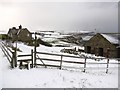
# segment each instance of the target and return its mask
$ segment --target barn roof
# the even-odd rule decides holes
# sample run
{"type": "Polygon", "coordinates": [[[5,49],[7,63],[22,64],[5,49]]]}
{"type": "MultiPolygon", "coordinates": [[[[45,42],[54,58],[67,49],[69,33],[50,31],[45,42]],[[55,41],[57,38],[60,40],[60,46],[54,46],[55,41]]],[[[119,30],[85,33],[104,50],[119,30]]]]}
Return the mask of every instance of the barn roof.
{"type": "Polygon", "coordinates": [[[86,36],[82,37],[83,41],[88,41],[89,40],[94,36],[86,36]]]}
{"type": "Polygon", "coordinates": [[[106,34],[101,34],[103,37],[107,39],[110,43],[115,44],[119,44],[120,40],[118,35],[114,35],[106,34]]]}

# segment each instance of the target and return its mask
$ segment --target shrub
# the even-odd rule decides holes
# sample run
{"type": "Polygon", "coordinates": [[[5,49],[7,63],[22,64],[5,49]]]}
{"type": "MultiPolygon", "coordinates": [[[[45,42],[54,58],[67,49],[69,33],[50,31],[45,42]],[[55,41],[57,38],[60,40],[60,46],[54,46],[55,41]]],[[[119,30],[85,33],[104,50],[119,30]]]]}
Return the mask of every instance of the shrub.
{"type": "Polygon", "coordinates": [[[11,36],[10,38],[7,34],[0,34],[0,39],[5,40],[11,40],[11,36]]]}

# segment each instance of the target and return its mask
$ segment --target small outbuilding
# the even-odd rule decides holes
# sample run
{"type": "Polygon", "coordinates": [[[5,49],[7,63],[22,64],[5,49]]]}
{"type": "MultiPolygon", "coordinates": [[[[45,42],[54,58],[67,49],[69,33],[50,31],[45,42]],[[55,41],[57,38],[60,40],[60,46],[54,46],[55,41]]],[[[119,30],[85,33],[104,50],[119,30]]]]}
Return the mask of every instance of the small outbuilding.
{"type": "Polygon", "coordinates": [[[101,56],[113,58],[120,58],[120,54],[119,56],[120,51],[119,36],[118,34],[113,34],[115,35],[111,34],[102,34],[99,33],[95,34],[91,39],[90,37],[90,41],[89,39],[84,45],[86,54],[87,53],[89,53],[94,54],[98,56],[101,56]]]}

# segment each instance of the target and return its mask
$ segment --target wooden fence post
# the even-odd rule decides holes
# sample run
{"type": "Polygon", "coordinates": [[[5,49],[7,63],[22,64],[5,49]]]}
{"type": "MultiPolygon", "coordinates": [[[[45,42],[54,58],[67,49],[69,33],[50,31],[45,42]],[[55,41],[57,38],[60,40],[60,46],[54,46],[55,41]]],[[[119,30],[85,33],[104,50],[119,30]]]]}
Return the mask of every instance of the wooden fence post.
{"type": "Polygon", "coordinates": [[[33,67],[33,49],[31,49],[31,55],[32,65],[32,69],[33,67]]]}
{"type": "Polygon", "coordinates": [[[11,63],[11,68],[14,68],[14,63],[13,65],[14,61],[13,57],[14,53],[13,55],[14,52],[12,52],[12,56],[11,63]]]}
{"type": "Polygon", "coordinates": [[[109,61],[109,57],[107,60],[107,64],[106,73],[108,73],[109,61]]]}
{"type": "Polygon", "coordinates": [[[35,39],[34,52],[34,68],[36,65],[36,50],[37,42],[36,31],[35,33],[35,39]]]}
{"type": "Polygon", "coordinates": [[[14,56],[13,54],[14,57],[15,67],[17,67],[17,51],[16,49],[14,53],[13,52],[14,56]]]}
{"type": "Polygon", "coordinates": [[[61,70],[62,68],[62,60],[63,56],[61,55],[60,67],[61,70]]]}
{"type": "Polygon", "coordinates": [[[87,71],[86,70],[86,61],[87,59],[85,55],[85,57],[84,68],[83,72],[87,71]]]}
{"type": "Polygon", "coordinates": [[[12,68],[17,67],[17,63],[16,56],[16,52],[12,52],[12,57],[11,66],[12,68]]]}
{"type": "Polygon", "coordinates": [[[107,50],[107,64],[106,73],[108,73],[109,61],[109,47],[107,50]]]}

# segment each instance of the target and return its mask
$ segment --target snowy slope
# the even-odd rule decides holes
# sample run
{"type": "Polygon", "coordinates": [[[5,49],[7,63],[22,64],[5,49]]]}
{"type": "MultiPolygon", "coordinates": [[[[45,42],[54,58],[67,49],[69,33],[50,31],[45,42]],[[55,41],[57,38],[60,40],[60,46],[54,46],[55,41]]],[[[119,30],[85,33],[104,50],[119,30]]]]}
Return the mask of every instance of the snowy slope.
{"type": "Polygon", "coordinates": [[[3,64],[4,62],[3,73],[3,88],[117,88],[118,86],[118,75],[117,70],[110,70],[108,74],[107,74],[104,72],[99,72],[97,73],[89,71],[85,72],[87,73],[80,72],[82,71],[68,70],[51,69],[47,68],[36,68],[28,70],[24,69],[24,70],[17,69],[10,70],[8,67],[8,63],[6,59],[7,58],[2,58],[4,59],[3,64]]]}

